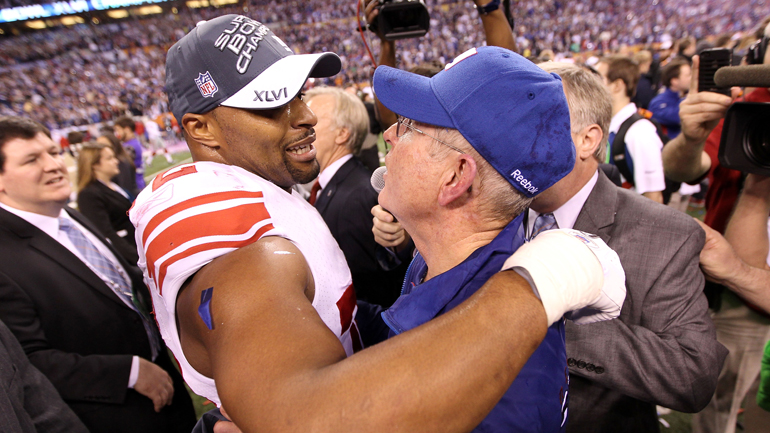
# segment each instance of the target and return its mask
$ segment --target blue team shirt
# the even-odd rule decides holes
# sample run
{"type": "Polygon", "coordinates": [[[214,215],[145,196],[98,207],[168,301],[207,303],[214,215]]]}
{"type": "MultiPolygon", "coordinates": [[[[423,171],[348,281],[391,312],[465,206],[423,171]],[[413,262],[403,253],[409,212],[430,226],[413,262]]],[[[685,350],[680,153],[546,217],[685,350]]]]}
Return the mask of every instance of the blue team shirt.
{"type": "MultiPolygon", "coordinates": [[[[477,250],[459,265],[425,282],[421,282],[427,272],[427,265],[419,253],[413,260],[406,275],[401,297],[381,315],[389,328],[391,337],[423,324],[457,306],[478,290],[489,278],[500,270],[505,260],[525,242],[522,226],[523,213],[505,227],[491,243],[477,250]]],[[[473,431],[479,433],[539,432],[548,433],[565,431],[567,407],[568,370],[566,356],[564,322],[560,320],[549,328],[545,338],[524,366],[512,385],[487,417],[473,431]]]]}
{"type": "Polygon", "coordinates": [[[663,92],[654,97],[650,102],[648,110],[653,113],[651,118],[665,127],[668,137],[672,139],[679,135],[681,131],[681,123],[679,115],[679,104],[685,99],[679,96],[679,93],[674,91],[669,88],[665,88],[663,92]]]}

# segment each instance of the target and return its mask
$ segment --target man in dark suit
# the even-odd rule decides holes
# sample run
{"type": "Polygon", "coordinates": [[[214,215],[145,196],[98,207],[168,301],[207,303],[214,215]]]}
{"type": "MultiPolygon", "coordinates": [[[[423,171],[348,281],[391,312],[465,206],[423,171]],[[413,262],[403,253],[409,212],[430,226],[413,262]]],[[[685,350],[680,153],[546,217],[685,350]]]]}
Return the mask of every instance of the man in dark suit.
{"type": "Polygon", "coordinates": [[[89,221],[66,206],[70,193],[67,171],[59,154],[59,149],[43,126],[31,120],[15,117],[0,117],[0,317],[17,337],[30,360],[50,381],[91,432],[145,432],[190,431],[195,421],[191,403],[180,376],[171,362],[143,302],[144,287],[139,269],[126,263],[89,221]]]}
{"type": "Polygon", "coordinates": [[[575,169],[562,180],[541,194],[532,204],[529,217],[530,227],[540,214],[553,214],[559,228],[571,228],[597,234],[618,253],[626,272],[627,295],[619,319],[580,326],[568,322],[566,337],[570,375],[568,432],[658,432],[655,404],[686,412],[696,412],[708,404],[728,350],[716,341],[715,328],[708,314],[707,301],[703,293],[704,278],[699,268],[699,255],[706,236],[691,217],[613,185],[597,167],[607,149],[604,145],[611,116],[611,99],[598,79],[580,68],[561,64],[548,64],[541,67],[562,77],[570,108],[573,138],[577,153],[575,169]]]}
{"type": "Polygon", "coordinates": [[[358,98],[338,88],[320,87],[309,90],[305,97],[309,106],[319,119],[315,129],[317,137],[315,144],[321,171],[311,192],[311,202],[320,213],[343,252],[351,272],[357,299],[387,307],[391,305],[399,295],[406,265],[387,271],[380,268],[376,255],[377,244],[372,233],[372,218],[370,209],[377,204],[378,195],[370,185],[370,171],[353,155],[360,149],[369,128],[368,114],[364,105],[358,98]]]}
{"type": "Polygon", "coordinates": [[[0,431],[7,433],[88,433],[87,429],[61,398],[49,380],[29,362],[22,348],[10,330],[0,320],[0,431]]]}

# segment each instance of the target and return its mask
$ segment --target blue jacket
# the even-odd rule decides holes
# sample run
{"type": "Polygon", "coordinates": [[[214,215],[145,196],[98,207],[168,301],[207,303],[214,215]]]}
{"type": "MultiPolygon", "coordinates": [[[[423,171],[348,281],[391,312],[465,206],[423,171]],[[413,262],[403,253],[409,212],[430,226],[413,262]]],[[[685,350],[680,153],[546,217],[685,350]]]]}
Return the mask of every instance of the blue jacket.
{"type": "Polygon", "coordinates": [[[664,91],[653,98],[649,105],[649,111],[652,112],[652,120],[656,121],[666,128],[668,137],[672,139],[679,135],[681,131],[681,124],[679,114],[679,104],[684,98],[680,97],[678,92],[675,92],[666,87],[664,91]]]}
{"type": "MultiPolygon", "coordinates": [[[[420,283],[426,274],[428,266],[419,254],[414,258],[406,275],[402,295],[382,316],[390,330],[390,336],[396,335],[425,323],[462,303],[480,288],[489,278],[500,270],[505,260],[524,243],[522,224],[522,214],[507,225],[490,244],[478,249],[459,265],[425,282],[420,283]]],[[[549,433],[564,431],[567,409],[567,397],[568,375],[563,320],[549,327],[545,338],[522,369],[510,388],[491,412],[474,431],[478,433],[540,432],[549,433]]]]}

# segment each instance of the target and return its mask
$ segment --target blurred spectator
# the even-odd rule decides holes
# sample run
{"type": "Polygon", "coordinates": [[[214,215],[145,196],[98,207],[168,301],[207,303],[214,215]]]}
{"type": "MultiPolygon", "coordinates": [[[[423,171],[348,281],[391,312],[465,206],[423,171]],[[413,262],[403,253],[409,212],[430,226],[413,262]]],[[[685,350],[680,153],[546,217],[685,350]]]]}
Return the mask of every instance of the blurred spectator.
{"type": "Polygon", "coordinates": [[[372,234],[373,221],[369,210],[378,203],[378,194],[370,184],[371,172],[354,156],[359,150],[369,130],[369,118],[365,107],[359,99],[338,88],[316,87],[307,92],[305,98],[308,105],[318,117],[318,123],[315,128],[317,135],[315,145],[321,171],[311,192],[310,201],[320,213],[343,252],[351,272],[356,293],[356,299],[388,307],[397,299],[400,293],[406,266],[387,272],[380,268],[376,255],[377,245],[372,234]]]}
{"type": "Polygon", "coordinates": [[[129,198],[132,202],[139,192],[136,183],[136,171],[134,163],[119,140],[110,132],[105,132],[97,138],[97,142],[111,147],[119,161],[119,166],[120,173],[111,179],[114,182],[129,194],[129,198]]]}
{"type": "Polygon", "coordinates": [[[633,55],[633,60],[639,64],[640,76],[635,96],[632,100],[638,108],[647,109],[650,102],[657,93],[657,85],[654,81],[654,76],[655,70],[652,69],[653,59],[651,52],[647,50],[642,50],[633,55]]]}
{"type": "Polygon", "coordinates": [[[110,180],[119,174],[119,161],[116,157],[111,145],[89,142],[82,147],[78,159],[78,194],[77,201],[80,212],[96,225],[100,232],[107,237],[118,252],[131,264],[137,264],[138,256],[134,234],[135,230],[127,215],[132,203],[127,192],[110,180]]]}
{"type": "Polygon", "coordinates": [[[652,119],[656,121],[666,129],[667,136],[672,139],[679,135],[681,128],[679,113],[679,104],[684,98],[690,86],[691,76],[691,67],[689,62],[683,58],[676,58],[666,65],[663,69],[662,76],[663,92],[653,98],[648,109],[652,112],[652,119]]]}
{"type": "Polygon", "coordinates": [[[136,122],[130,116],[124,116],[115,120],[114,129],[116,137],[121,140],[124,147],[129,154],[133,151],[133,159],[136,172],[135,178],[137,188],[141,191],[146,185],[144,180],[143,157],[143,148],[136,134],[136,122]]]}
{"type": "MultiPolygon", "coordinates": [[[[85,24],[24,33],[0,39],[0,81],[0,114],[30,115],[52,128],[109,121],[129,111],[154,117],[167,111],[167,100],[163,90],[165,53],[167,48],[200,20],[228,13],[242,13],[251,10],[269,10],[264,23],[281,22],[282,27],[274,26],[276,33],[298,52],[334,51],[341,55],[345,68],[339,78],[342,84],[368,82],[373,68],[355,29],[355,2],[340,3],[329,0],[288,1],[248,0],[239,5],[194,9],[180,8],[178,13],[167,13],[146,17],[133,17],[98,25],[85,24]]],[[[592,0],[576,2],[521,0],[512,11],[517,25],[512,36],[535,58],[548,49],[555,60],[575,43],[581,51],[609,52],[619,50],[623,45],[650,44],[685,35],[698,37],[750,30],[752,24],[764,18],[762,9],[750,0],[641,3],[629,0],[592,0]]],[[[469,3],[452,0],[428,1],[432,29],[426,37],[399,41],[400,67],[408,69],[423,62],[436,60],[444,64],[458,53],[484,44],[484,33],[476,21],[478,14],[469,3]]],[[[41,2],[37,0],[0,0],[8,7],[41,2]]],[[[375,53],[380,41],[366,34],[375,53]]],[[[322,79],[315,84],[333,84],[334,79],[322,79]]]]}
{"type": "Polygon", "coordinates": [[[601,60],[597,67],[612,98],[612,118],[609,131],[610,157],[609,162],[617,165],[623,175],[624,187],[634,189],[639,193],[662,204],[665,185],[661,156],[662,143],[653,124],[640,116],[634,103],[630,102],[635,93],[637,82],[639,78],[639,67],[632,59],[622,57],[601,60]]]}

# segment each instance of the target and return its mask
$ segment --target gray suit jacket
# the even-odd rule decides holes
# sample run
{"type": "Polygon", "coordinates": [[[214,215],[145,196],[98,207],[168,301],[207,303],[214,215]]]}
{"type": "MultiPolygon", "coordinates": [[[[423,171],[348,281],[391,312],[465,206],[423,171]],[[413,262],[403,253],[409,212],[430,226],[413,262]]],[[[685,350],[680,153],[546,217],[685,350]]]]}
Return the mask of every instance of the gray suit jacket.
{"type": "Polygon", "coordinates": [[[699,253],[704,244],[705,234],[691,217],[612,184],[600,171],[599,178],[577,218],[574,228],[598,235],[618,253],[626,273],[627,294],[619,319],[581,326],[567,322],[566,342],[570,374],[568,432],[659,432],[655,404],[686,412],[697,412],[708,403],[715,390],[718,376],[728,351],[716,339],[715,328],[708,314],[707,300],[703,293],[704,279],[699,267],[699,253]]]}

